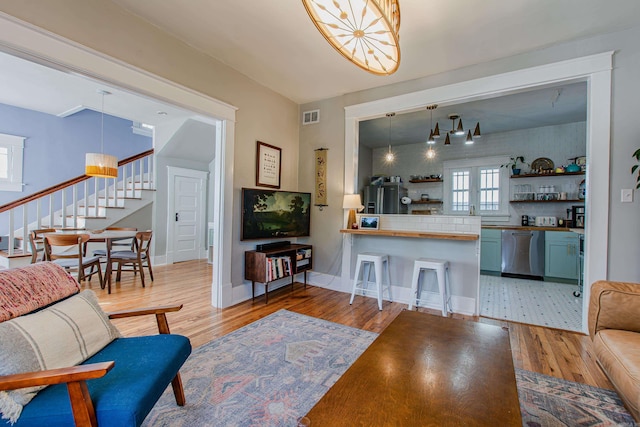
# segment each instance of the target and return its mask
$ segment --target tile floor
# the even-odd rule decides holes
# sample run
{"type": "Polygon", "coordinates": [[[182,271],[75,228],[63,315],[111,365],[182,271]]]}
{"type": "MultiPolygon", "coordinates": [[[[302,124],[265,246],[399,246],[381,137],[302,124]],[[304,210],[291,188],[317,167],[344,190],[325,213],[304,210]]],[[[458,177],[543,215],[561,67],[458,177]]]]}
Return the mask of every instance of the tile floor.
{"type": "Polygon", "coordinates": [[[480,286],[480,316],[487,317],[566,330],[577,331],[582,331],[582,311],[583,297],[574,297],[573,292],[578,289],[576,285],[520,279],[481,275],[480,286]]]}

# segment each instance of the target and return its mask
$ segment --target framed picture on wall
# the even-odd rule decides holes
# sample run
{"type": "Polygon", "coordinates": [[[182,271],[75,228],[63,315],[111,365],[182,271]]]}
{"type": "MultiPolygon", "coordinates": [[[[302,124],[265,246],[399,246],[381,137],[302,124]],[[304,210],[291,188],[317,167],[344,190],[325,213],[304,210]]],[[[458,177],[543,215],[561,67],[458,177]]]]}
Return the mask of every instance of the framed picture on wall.
{"type": "Polygon", "coordinates": [[[257,140],[256,169],[256,185],[266,187],[278,189],[280,188],[281,171],[281,148],[258,141],[257,140]]]}
{"type": "Polygon", "coordinates": [[[360,217],[360,223],[359,225],[360,229],[367,230],[378,230],[379,228],[379,216],[364,216],[364,215],[360,217]]]}

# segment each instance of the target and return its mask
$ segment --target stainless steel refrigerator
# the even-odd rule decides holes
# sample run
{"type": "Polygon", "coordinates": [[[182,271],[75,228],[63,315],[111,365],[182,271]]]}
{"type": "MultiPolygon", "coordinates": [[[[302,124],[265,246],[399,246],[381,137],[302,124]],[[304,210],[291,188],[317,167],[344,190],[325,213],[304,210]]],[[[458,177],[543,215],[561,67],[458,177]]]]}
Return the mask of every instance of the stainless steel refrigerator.
{"type": "Polygon", "coordinates": [[[385,183],[381,185],[369,185],[364,187],[363,201],[365,208],[365,213],[372,214],[407,214],[407,205],[401,204],[401,198],[408,195],[408,190],[400,185],[402,183],[385,183]]]}

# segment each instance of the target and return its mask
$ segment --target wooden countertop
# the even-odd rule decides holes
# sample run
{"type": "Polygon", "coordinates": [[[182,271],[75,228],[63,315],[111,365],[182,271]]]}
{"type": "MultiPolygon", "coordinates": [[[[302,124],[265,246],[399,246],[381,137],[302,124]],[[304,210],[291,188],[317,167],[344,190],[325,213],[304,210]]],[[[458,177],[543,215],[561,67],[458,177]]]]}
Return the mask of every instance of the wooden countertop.
{"type": "Polygon", "coordinates": [[[482,228],[485,229],[511,230],[539,231],[573,231],[575,230],[567,227],[545,227],[527,226],[507,225],[503,226],[491,225],[483,225],[482,228]]]}
{"type": "Polygon", "coordinates": [[[376,236],[401,237],[435,239],[470,241],[474,241],[480,239],[478,234],[451,233],[445,232],[408,231],[402,230],[373,230],[351,229],[340,229],[341,233],[376,236]]]}

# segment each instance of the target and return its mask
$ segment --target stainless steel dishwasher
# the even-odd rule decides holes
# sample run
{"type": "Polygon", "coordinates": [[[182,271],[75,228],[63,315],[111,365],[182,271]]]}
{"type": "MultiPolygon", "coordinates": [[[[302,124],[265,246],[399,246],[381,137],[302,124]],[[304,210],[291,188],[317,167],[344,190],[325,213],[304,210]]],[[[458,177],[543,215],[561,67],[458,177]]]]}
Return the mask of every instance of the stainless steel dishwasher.
{"type": "Polygon", "coordinates": [[[544,274],[544,262],[545,244],[544,231],[538,231],[507,229],[502,231],[502,260],[501,271],[503,276],[522,277],[537,279],[542,281],[544,274]]]}

